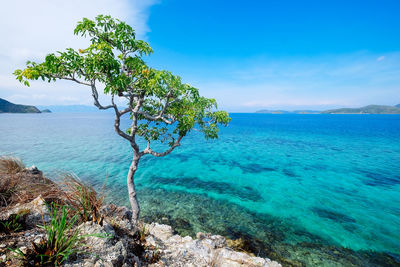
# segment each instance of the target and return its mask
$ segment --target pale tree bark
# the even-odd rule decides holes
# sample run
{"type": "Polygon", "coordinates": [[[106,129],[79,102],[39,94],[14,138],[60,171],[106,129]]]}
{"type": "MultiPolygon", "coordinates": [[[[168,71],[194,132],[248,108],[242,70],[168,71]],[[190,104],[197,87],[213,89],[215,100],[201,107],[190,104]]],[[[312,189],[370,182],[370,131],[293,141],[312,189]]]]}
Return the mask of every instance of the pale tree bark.
{"type": "Polygon", "coordinates": [[[144,150],[140,151],[139,145],[137,144],[135,139],[138,128],[137,126],[139,114],[144,116],[149,121],[156,121],[160,120],[169,125],[173,124],[176,120],[172,117],[164,114],[168,106],[178,99],[171,99],[171,90],[166,96],[166,100],[163,107],[157,115],[151,115],[141,110],[140,109],[145,99],[144,93],[140,95],[130,93],[121,95],[129,100],[129,107],[128,107],[120,111],[114,101],[114,96],[111,97],[111,104],[106,106],[101,105],[99,101],[97,88],[93,79],[90,83],[85,83],[76,79],[73,75],[72,77],[55,77],[57,78],[71,80],[84,85],[91,87],[94,104],[97,108],[103,110],[112,108],[115,112],[114,128],[117,134],[129,141],[132,148],[133,154],[127,177],[128,194],[132,212],[132,223],[135,225],[138,221],[140,213],[140,207],[137,199],[137,195],[135,187],[135,174],[138,168],[138,165],[141,157],[148,154],[158,157],[162,157],[171,153],[176,147],[180,146],[180,142],[184,136],[179,136],[175,142],[166,150],[162,152],[153,151],[150,147],[150,141],[144,150]],[[120,129],[120,120],[123,115],[131,112],[132,121],[129,135],[120,129]]]}
{"type": "Polygon", "coordinates": [[[140,207],[137,199],[135,186],[134,177],[135,174],[138,167],[139,159],[140,161],[140,156],[138,156],[135,151],[134,153],[133,160],[132,160],[127,177],[127,183],[129,199],[132,211],[132,221],[135,225],[136,224],[139,218],[140,212],[140,207]]]}

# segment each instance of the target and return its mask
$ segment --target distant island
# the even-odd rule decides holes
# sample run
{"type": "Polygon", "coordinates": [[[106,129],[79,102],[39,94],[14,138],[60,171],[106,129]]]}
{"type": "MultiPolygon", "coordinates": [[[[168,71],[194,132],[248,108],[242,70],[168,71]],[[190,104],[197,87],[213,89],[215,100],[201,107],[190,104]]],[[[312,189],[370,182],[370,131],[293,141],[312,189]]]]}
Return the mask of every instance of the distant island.
{"type": "Polygon", "coordinates": [[[324,111],[306,110],[297,110],[293,111],[279,110],[259,110],[254,113],[275,114],[400,114],[400,104],[395,106],[379,105],[370,105],[358,108],[345,108],[333,109],[324,111]]]}
{"type": "Polygon", "coordinates": [[[369,105],[364,107],[358,108],[346,108],[334,109],[321,112],[321,113],[326,114],[400,114],[400,104],[395,106],[377,105],[369,105]]]}
{"type": "Polygon", "coordinates": [[[0,113],[41,113],[41,112],[38,108],[34,106],[26,105],[15,104],[8,101],[4,99],[0,98],[0,113]]]}

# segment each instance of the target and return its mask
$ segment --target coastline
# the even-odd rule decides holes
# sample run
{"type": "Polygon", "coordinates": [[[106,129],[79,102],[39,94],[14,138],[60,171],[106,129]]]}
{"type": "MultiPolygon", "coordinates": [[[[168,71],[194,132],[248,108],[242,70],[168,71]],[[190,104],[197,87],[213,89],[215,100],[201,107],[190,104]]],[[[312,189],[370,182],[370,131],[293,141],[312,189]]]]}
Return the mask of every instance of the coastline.
{"type": "MultiPolygon", "coordinates": [[[[189,236],[181,237],[168,225],[153,222],[148,224],[141,222],[135,225],[131,221],[131,213],[128,208],[105,203],[97,210],[93,210],[93,214],[90,220],[77,222],[70,231],[78,231],[81,236],[81,241],[84,245],[63,260],[59,265],[66,266],[187,266],[254,266],[277,267],[282,265],[267,258],[261,258],[249,253],[232,250],[232,241],[218,235],[214,235],[198,232],[195,239],[189,236]]],[[[15,170],[5,172],[0,170],[0,183],[2,190],[8,186],[10,179],[16,179],[33,185],[15,185],[16,190],[22,188],[23,192],[14,192],[3,199],[0,216],[1,225],[0,230],[0,266],[12,266],[17,264],[28,265],[36,263],[34,256],[39,246],[49,241],[49,236],[39,225],[51,225],[55,216],[48,207],[56,207],[52,203],[65,203],[73,197],[64,185],[55,183],[43,176],[42,172],[33,166],[29,168],[22,168],[17,166],[15,170]],[[14,195],[18,196],[17,201],[12,199],[14,195]],[[24,195],[24,200],[18,197],[24,195]],[[19,226],[12,229],[13,225],[19,226]]]]}

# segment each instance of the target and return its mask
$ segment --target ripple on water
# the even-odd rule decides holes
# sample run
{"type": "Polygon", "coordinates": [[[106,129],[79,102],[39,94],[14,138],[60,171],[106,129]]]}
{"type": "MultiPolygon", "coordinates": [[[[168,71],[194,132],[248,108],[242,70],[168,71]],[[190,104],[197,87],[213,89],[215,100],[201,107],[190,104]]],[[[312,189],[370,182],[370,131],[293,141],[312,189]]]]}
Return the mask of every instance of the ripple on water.
{"type": "MultiPolygon", "coordinates": [[[[245,249],[257,255],[270,258],[279,261],[285,266],[398,266],[400,262],[397,255],[365,251],[356,251],[335,245],[330,242],[310,233],[287,220],[264,214],[254,213],[238,206],[222,200],[213,200],[204,195],[193,195],[181,192],[175,192],[157,188],[142,188],[139,193],[139,198],[142,208],[142,216],[147,222],[154,221],[170,224],[178,234],[194,236],[199,231],[223,235],[231,239],[241,238],[245,249]]],[[[317,208],[313,209],[323,217],[340,222],[353,223],[353,219],[337,212],[328,211],[317,208]]]]}

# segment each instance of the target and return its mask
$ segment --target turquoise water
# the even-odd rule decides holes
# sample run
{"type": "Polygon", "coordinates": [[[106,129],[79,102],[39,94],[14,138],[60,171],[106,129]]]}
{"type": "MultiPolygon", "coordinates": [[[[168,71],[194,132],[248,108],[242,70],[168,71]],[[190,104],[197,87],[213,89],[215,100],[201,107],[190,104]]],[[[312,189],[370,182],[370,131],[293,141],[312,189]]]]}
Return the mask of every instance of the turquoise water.
{"type": "MultiPolygon", "coordinates": [[[[214,231],[234,238],[239,236],[258,237],[261,249],[260,253],[310,264],[315,263],[315,257],[306,259],[305,249],[319,255],[327,262],[331,261],[327,248],[349,248],[339,253],[353,255],[354,251],[383,252],[399,258],[400,248],[400,116],[392,115],[303,115],[231,114],[232,121],[229,127],[222,129],[218,140],[206,141],[197,133],[190,134],[172,154],[164,158],[145,157],[141,160],[136,180],[144,218],[169,222],[175,225],[181,233],[192,234],[197,231],[214,231]]],[[[107,175],[108,197],[118,203],[127,204],[125,179],[131,156],[128,143],[113,133],[113,115],[108,113],[88,113],[84,114],[65,113],[53,114],[0,114],[0,154],[20,156],[28,165],[35,164],[49,176],[54,178],[61,171],[71,171],[98,187],[102,185],[107,175]]]]}

